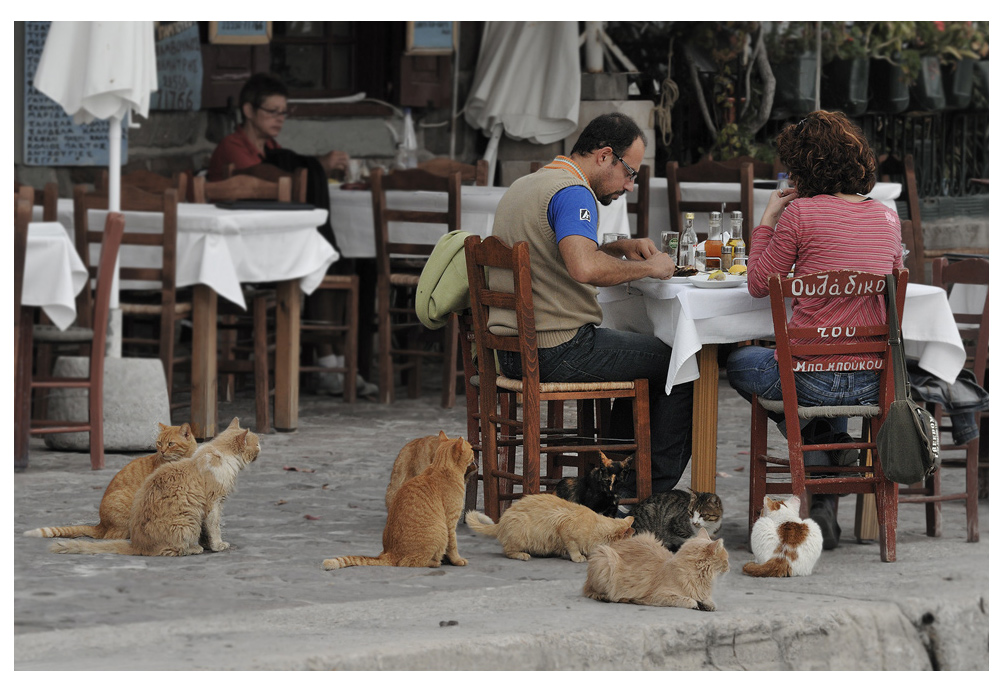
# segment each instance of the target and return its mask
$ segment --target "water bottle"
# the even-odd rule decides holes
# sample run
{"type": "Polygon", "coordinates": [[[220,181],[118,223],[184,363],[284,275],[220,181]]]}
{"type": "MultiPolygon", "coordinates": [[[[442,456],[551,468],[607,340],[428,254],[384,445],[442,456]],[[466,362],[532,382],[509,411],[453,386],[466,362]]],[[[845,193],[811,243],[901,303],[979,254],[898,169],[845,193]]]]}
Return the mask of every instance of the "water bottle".
{"type": "Polygon", "coordinates": [[[777,186],[776,188],[778,191],[787,189],[791,187],[789,179],[787,172],[780,172],[777,176],[777,186]]]}
{"type": "Polygon", "coordinates": [[[679,266],[696,266],[696,254],[697,236],[694,227],[695,214],[686,212],[685,217],[684,230],[679,241],[679,266]]]}
{"type": "Polygon", "coordinates": [[[404,158],[404,163],[406,168],[417,168],[417,141],[410,108],[404,109],[404,119],[402,143],[404,158]]]}

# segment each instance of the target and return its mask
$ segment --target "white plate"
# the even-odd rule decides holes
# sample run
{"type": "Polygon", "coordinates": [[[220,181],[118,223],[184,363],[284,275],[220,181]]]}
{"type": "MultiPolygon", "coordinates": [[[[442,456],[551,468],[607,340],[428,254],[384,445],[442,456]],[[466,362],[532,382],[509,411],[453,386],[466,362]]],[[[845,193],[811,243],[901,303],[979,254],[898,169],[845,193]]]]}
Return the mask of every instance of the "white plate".
{"type": "Polygon", "coordinates": [[[742,285],[746,283],[747,279],[746,275],[729,275],[723,280],[709,280],[709,275],[705,274],[698,275],[686,278],[690,283],[699,288],[712,289],[717,289],[733,287],[742,285]]]}
{"type": "Polygon", "coordinates": [[[689,282],[690,277],[672,277],[668,279],[658,279],[650,277],[646,277],[638,280],[634,280],[634,283],[656,283],[667,282],[673,284],[685,284],[689,282]]]}

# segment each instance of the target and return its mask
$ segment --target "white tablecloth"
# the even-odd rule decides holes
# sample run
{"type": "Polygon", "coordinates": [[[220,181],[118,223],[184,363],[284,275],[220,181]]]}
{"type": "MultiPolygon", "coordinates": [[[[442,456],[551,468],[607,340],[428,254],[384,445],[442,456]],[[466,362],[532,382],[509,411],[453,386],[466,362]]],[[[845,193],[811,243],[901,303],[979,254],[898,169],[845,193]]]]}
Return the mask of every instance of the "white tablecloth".
{"type": "MultiPolygon", "coordinates": [[[[699,377],[696,356],[703,344],[733,343],[751,339],[773,337],[773,326],[769,298],[752,298],[744,284],[736,287],[711,290],[698,288],[688,284],[649,279],[631,282],[632,289],[641,291],[641,295],[629,294],[627,285],[600,288],[599,299],[604,311],[603,327],[653,334],[673,348],[666,388],[669,393],[673,384],[693,381],[699,377]]],[[[918,357],[921,368],[952,384],[964,364],[965,354],[944,290],[932,286],[909,283],[902,324],[907,355],[918,357]]]]}
{"type": "MultiPolygon", "coordinates": [[[[364,258],[375,258],[375,237],[371,192],[366,190],[343,190],[336,184],[330,187],[331,223],[339,249],[345,257],[364,258]]],[[[507,188],[490,186],[461,186],[461,230],[484,237],[491,234],[497,205],[507,188]]],[[[418,191],[387,191],[387,203],[390,208],[400,207],[419,210],[446,210],[446,193],[418,191]]],[[[392,222],[388,229],[391,240],[434,244],[445,232],[442,225],[392,222]]],[[[599,238],[604,233],[628,229],[626,200],[622,197],[607,207],[600,206],[599,238]]]]}
{"type": "MultiPolygon", "coordinates": [[[[324,221],[328,212],[322,209],[277,211],[267,210],[226,210],[207,204],[179,203],[176,283],[179,288],[199,284],[208,285],[219,295],[246,309],[240,283],[272,282],[298,278],[304,293],[311,294],[321,282],[329,266],[339,258],[338,252],[316,230],[324,221]]],[[[159,267],[163,253],[159,248],[132,247],[123,247],[122,262],[134,266],[159,267]]],[[[153,213],[125,211],[126,231],[150,232],[159,230],[163,227],[160,215],[153,213]]],[[[92,229],[102,228],[106,214],[105,210],[91,210],[89,220],[92,229]]],[[[122,288],[143,288],[143,282],[123,282],[122,288]]],[[[92,245],[91,254],[98,252],[98,246],[92,245]]]]}
{"type": "MultiPolygon", "coordinates": [[[[653,177],[650,182],[649,235],[653,238],[659,238],[660,231],[671,230],[666,178],[653,177]]],[[[739,201],[740,185],[736,183],[690,183],[682,182],[679,187],[683,200],[692,201],[739,201]]],[[[901,183],[877,183],[870,195],[894,211],[897,209],[894,200],[901,194],[901,183]]],[[[768,201],[769,196],[775,189],[754,188],[753,228],[759,224],[768,201]]],[[[697,215],[695,221],[695,230],[699,233],[706,233],[707,227],[706,215],[697,215]]],[[[631,217],[632,233],[636,232],[634,219],[631,217]]]]}
{"type": "Polygon", "coordinates": [[[56,326],[62,331],[74,322],[76,315],[76,297],[86,284],[88,273],[63,225],[57,222],[33,222],[29,224],[21,304],[41,307],[56,326]]]}

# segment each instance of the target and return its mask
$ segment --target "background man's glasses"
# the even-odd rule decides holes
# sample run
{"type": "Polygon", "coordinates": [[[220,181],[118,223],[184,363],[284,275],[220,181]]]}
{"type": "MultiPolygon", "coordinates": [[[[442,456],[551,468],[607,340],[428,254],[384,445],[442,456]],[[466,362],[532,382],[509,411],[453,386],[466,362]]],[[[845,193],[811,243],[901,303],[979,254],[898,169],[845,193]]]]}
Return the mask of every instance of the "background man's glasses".
{"type": "Polygon", "coordinates": [[[627,172],[630,180],[632,181],[636,180],[638,173],[633,169],[619,156],[615,152],[611,152],[614,157],[621,163],[627,172]]]}
{"type": "Polygon", "coordinates": [[[276,108],[271,108],[259,107],[258,110],[262,111],[272,117],[277,118],[282,118],[286,117],[290,114],[287,110],[283,110],[276,108]]]}

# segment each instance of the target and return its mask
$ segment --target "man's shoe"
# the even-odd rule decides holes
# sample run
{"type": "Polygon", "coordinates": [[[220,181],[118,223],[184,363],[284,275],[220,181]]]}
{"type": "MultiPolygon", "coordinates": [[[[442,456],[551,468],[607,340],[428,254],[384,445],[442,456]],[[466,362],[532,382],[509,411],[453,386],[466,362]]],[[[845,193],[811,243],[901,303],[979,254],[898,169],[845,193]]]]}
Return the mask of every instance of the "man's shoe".
{"type": "Polygon", "coordinates": [[[809,517],[819,525],[823,539],[823,550],[831,550],[838,546],[841,530],[837,521],[834,509],[834,500],[823,500],[819,499],[812,502],[809,517]]]}

